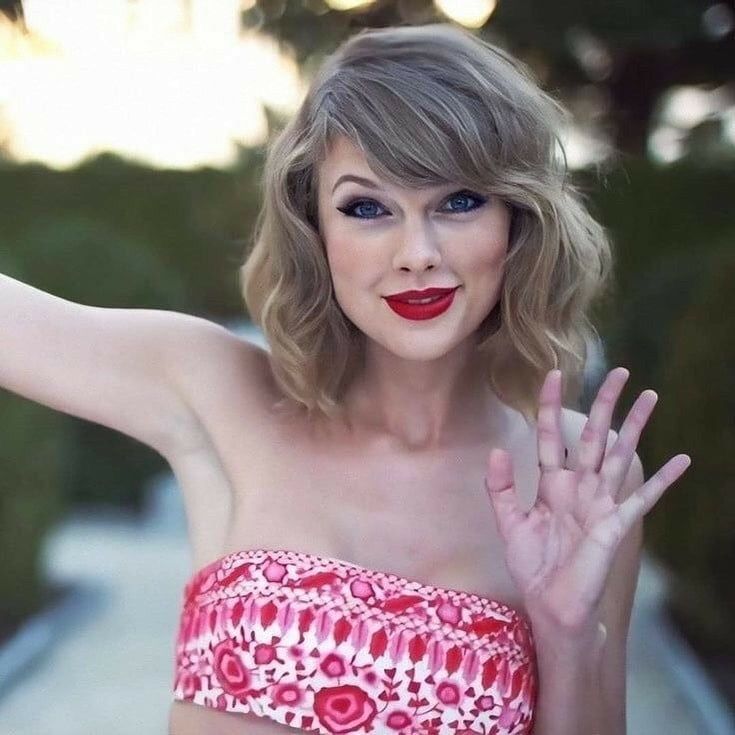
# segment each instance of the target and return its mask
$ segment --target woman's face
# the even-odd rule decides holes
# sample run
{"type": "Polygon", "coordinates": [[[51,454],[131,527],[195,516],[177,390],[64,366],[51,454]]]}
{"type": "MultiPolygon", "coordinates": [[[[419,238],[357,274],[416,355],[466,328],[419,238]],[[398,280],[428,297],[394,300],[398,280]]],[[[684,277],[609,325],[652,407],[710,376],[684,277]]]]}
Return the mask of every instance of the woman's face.
{"type": "Polygon", "coordinates": [[[473,334],[498,301],[503,277],[503,264],[508,245],[510,208],[503,202],[481,192],[474,192],[452,184],[418,190],[399,188],[379,180],[369,167],[361,150],[345,137],[338,137],[320,168],[318,194],[319,228],[326,247],[336,298],[344,313],[365,335],[391,352],[407,359],[427,361],[441,357],[473,334]],[[451,306],[437,317],[421,320],[406,319],[393,311],[384,296],[407,290],[458,286],[451,306]],[[342,179],[349,175],[364,178],[373,184],[342,179]]]}

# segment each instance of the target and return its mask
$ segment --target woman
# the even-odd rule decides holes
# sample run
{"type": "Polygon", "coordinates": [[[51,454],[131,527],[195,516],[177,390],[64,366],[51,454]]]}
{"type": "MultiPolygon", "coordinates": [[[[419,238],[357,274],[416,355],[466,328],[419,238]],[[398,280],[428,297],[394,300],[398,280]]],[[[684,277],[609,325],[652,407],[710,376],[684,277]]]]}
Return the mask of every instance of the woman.
{"type": "Polygon", "coordinates": [[[244,300],[270,345],[270,354],[204,319],[163,311],[107,309],[72,304],[3,276],[0,312],[17,316],[4,332],[1,384],[23,395],[124,432],[156,448],[169,461],[184,496],[195,567],[184,593],[176,650],[171,735],[289,733],[473,733],[557,735],[625,733],[625,645],[638,568],[644,516],[691,462],[686,454],[674,457],[646,482],[635,449],[658,396],[651,389],[641,393],[617,434],[610,430],[612,414],[629,372],[619,367],[607,374],[588,416],[567,407],[579,398],[587,340],[595,334],[586,314],[609,280],[612,261],[609,242],[568,181],[557,143],[566,114],[510,55],[451,25],[366,30],[349,39],[322,66],[298,112],[269,148],[256,241],[241,270],[244,300]]]}

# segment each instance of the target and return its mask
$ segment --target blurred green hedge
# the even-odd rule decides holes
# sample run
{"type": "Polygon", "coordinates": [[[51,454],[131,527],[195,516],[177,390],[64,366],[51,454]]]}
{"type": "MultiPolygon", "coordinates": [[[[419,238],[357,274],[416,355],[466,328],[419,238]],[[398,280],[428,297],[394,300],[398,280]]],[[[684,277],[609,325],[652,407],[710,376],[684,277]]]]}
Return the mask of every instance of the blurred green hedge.
{"type": "Polygon", "coordinates": [[[730,582],[735,564],[735,506],[732,483],[735,472],[735,267],[735,222],[731,200],[735,185],[735,170],[711,170],[689,163],[661,169],[637,160],[616,173],[593,197],[600,217],[613,234],[618,261],[618,295],[602,318],[609,366],[624,365],[632,372],[615,413],[617,429],[642,389],[653,388],[660,398],[637,447],[647,480],[672,456],[684,452],[692,457],[692,466],[664,495],[645,518],[645,547],[672,572],[671,611],[701,651],[710,651],[735,662],[735,596],[730,582]]]}
{"type": "Polygon", "coordinates": [[[731,583],[735,557],[735,349],[735,234],[710,258],[708,271],[692,295],[688,309],[672,330],[669,350],[659,369],[661,392],[666,399],[658,410],[657,422],[648,447],[651,470],[655,470],[677,452],[686,451],[692,458],[692,465],[687,475],[664,495],[649,524],[648,540],[674,574],[670,601],[677,619],[684,624],[689,635],[697,640],[699,648],[735,659],[735,589],[731,583]]]}
{"type": "Polygon", "coordinates": [[[0,443],[0,489],[0,586],[2,590],[0,610],[0,639],[16,626],[26,615],[29,610],[34,610],[43,604],[48,594],[41,573],[41,555],[44,538],[49,528],[60,519],[66,506],[62,493],[62,481],[64,470],[64,436],[61,425],[63,416],[3,391],[0,395],[0,416],[2,420],[2,439],[0,443]]]}

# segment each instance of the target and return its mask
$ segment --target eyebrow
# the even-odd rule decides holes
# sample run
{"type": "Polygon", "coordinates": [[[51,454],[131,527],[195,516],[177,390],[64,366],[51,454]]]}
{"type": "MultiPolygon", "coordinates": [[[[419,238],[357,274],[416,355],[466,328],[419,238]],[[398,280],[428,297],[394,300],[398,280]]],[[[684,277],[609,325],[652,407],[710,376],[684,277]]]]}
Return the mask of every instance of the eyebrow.
{"type": "Polygon", "coordinates": [[[339,177],[332,190],[332,194],[340,184],[345,182],[350,181],[364,185],[369,188],[376,189],[380,188],[378,184],[369,179],[359,176],[351,174],[346,174],[339,177]]]}

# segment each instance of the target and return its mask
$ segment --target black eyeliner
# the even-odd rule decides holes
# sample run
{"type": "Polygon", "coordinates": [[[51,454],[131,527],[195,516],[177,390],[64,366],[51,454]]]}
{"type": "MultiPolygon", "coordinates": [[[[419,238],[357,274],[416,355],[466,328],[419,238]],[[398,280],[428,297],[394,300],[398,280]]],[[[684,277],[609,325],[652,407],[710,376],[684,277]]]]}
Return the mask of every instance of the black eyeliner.
{"type": "MultiPolygon", "coordinates": [[[[461,189],[450,194],[446,197],[445,202],[450,200],[455,197],[462,195],[469,195],[469,198],[476,200],[478,204],[470,209],[462,211],[449,213],[465,214],[476,210],[485,205],[488,201],[488,197],[483,196],[468,189],[461,189]]],[[[367,203],[373,203],[384,209],[382,204],[371,198],[359,197],[348,201],[348,203],[341,207],[335,208],[347,216],[359,219],[376,219],[380,216],[370,217],[358,217],[354,214],[350,214],[350,211],[360,204],[367,203]]]]}

